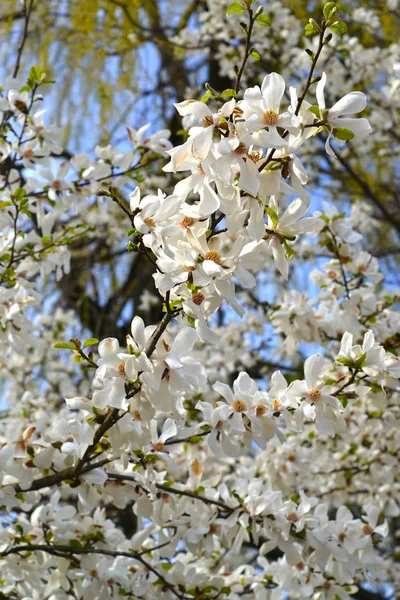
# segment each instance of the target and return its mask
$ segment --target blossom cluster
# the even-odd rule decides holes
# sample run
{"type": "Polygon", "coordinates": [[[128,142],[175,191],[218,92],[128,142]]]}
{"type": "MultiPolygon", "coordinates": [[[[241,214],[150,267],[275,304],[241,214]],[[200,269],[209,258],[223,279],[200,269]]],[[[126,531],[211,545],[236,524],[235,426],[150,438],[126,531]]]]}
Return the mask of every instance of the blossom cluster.
{"type": "Polygon", "coordinates": [[[364,110],[368,101],[361,91],[348,92],[328,109],[323,94],[328,77],[323,71],[315,89],[290,86],[285,101],[286,82],[279,73],[267,73],[259,86],[233,90],[175,104],[185,131],[183,143],[173,148],[166,130],[145,137],[146,128],[128,131],[134,150],[122,153],[110,146],[96,148],[95,159],[83,154],[64,158],[59,128],[45,125],[42,110],[36,111],[39,90],[48,84],[45,73],[34,66],[26,82],[9,80],[0,100],[4,132],[1,161],[11,164],[3,183],[0,217],[2,228],[0,265],[1,365],[8,401],[0,427],[1,593],[37,600],[144,598],[277,600],[281,597],[348,600],[363,581],[397,583],[389,550],[392,521],[400,515],[400,491],[397,469],[400,444],[399,430],[400,328],[395,294],[383,290],[378,260],[360,247],[372,219],[363,224],[357,206],[349,216],[329,206],[309,217],[310,197],[307,172],[300,158],[319,135],[332,159],[332,139],[364,138],[372,132],[368,119],[353,117],[364,110]],[[136,314],[125,336],[64,340],[74,329],[85,335],[75,315],[58,308],[48,315],[43,300],[54,292],[54,282],[68,274],[74,243],[92,243],[101,230],[117,245],[129,219],[127,254],[150,262],[164,315],[158,324],[148,325],[136,314]],[[309,276],[319,291],[312,299],[296,289],[281,293],[273,304],[258,299],[265,272],[273,273],[279,284],[290,277],[289,261],[317,261],[322,251],[323,258],[309,276]],[[145,171],[160,155],[165,161],[158,191],[138,184],[132,191],[131,173],[145,171]],[[134,531],[126,531],[112,517],[114,509],[135,520],[134,531]],[[217,321],[223,307],[231,316],[229,323],[217,321]],[[266,349],[267,329],[276,341],[266,349]],[[303,343],[309,344],[305,359],[300,352],[303,343]],[[129,188],[129,205],[123,198],[129,188]]]}

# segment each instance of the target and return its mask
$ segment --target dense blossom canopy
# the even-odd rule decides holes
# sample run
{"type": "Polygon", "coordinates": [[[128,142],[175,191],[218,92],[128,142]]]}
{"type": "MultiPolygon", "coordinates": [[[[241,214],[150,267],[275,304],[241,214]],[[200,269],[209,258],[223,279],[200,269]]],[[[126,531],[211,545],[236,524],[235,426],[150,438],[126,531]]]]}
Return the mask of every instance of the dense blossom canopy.
{"type": "MultiPolygon", "coordinates": [[[[334,1],[325,5],[319,23],[311,19],[305,30],[311,46],[293,59],[299,64],[298,82],[275,72],[264,73],[257,85],[245,85],[271,26],[271,19],[254,0],[215,4],[215,12],[229,15],[214,27],[241,27],[247,39],[234,73],[234,87],[218,91],[209,85],[203,97],[174,103],[182,122],[181,141],[173,145],[169,130],[128,129],[132,147],[124,152],[112,146],[97,146],[94,154],[64,155],[61,129],[49,123],[40,102],[52,83],[41,67],[32,67],[27,78],[17,68],[4,83],[0,99],[2,176],[0,206],[0,339],[3,403],[0,424],[0,597],[28,600],[109,599],[211,600],[350,599],[365,582],[400,590],[395,547],[400,505],[399,455],[400,325],[396,292],[385,284],[378,259],[365,248],[376,221],[370,205],[363,201],[343,213],[332,198],[312,213],[307,156],[322,146],[332,162],[352,145],[363,145],[382,133],[379,114],[368,115],[368,97],[360,90],[335,84],[335,71],[323,61],[347,33],[334,1]],[[144,288],[136,312],[159,304],[162,318],[151,325],[136,313],[127,331],[97,340],[72,310],[48,309],[71,270],[72,252],[102,239],[124,251],[115,254],[115,261],[137,256],[136,268],[150,264],[158,297],[144,288]],[[295,262],[317,291],[309,294],[284,284],[292,275],[295,262]],[[278,293],[274,304],[262,299],[266,273],[272,274],[278,293]],[[160,174],[150,172],[155,161],[163,166],[160,174]],[[298,365],[305,342],[307,358],[298,365]]],[[[399,63],[391,61],[392,73],[385,82],[384,100],[399,104],[399,63]]],[[[212,26],[205,12],[204,37],[212,26]]],[[[276,2],[275,20],[284,18],[276,2]]]]}

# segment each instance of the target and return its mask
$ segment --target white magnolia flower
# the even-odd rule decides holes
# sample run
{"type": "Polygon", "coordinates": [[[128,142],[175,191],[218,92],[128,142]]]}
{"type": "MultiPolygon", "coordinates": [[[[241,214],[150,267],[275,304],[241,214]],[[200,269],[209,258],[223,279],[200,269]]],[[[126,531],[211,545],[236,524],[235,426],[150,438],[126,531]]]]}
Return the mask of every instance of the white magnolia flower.
{"type": "Polygon", "coordinates": [[[367,103],[366,95],[359,91],[351,92],[347,94],[337,102],[327,112],[325,103],[324,90],[326,82],[326,74],[322,72],[321,80],[317,83],[316,94],[317,100],[320,111],[320,117],[322,121],[326,119],[330,132],[326,142],[325,149],[330,156],[336,156],[330,146],[330,140],[336,128],[344,128],[349,130],[357,137],[366,137],[371,133],[372,129],[367,119],[363,118],[354,118],[350,116],[363,111],[366,107],[367,103]]]}
{"type": "Polygon", "coordinates": [[[244,93],[244,99],[238,105],[243,111],[243,115],[246,120],[246,128],[250,131],[257,131],[261,129],[268,128],[268,134],[264,137],[266,147],[277,147],[282,146],[285,142],[278,132],[277,127],[286,128],[293,127],[292,116],[289,112],[280,113],[280,107],[285,89],[285,82],[282,76],[277,73],[270,73],[264,77],[261,89],[257,86],[253,88],[248,88],[244,93]]]}
{"type": "Polygon", "coordinates": [[[297,419],[302,411],[307,418],[315,420],[317,428],[322,434],[334,437],[337,430],[342,430],[344,426],[344,422],[339,413],[341,405],[337,398],[330,394],[331,389],[325,386],[319,382],[319,378],[326,369],[328,364],[325,358],[319,354],[315,354],[307,359],[304,364],[304,370],[305,380],[301,381],[294,381],[289,387],[287,394],[288,397],[303,398],[303,402],[297,412],[297,419]]]}
{"type": "MultiPolygon", "coordinates": [[[[359,344],[353,345],[353,334],[346,332],[342,338],[340,351],[338,357],[340,359],[346,359],[354,363],[361,360],[359,369],[360,368],[366,373],[373,376],[378,374],[382,371],[385,371],[385,352],[384,348],[375,342],[375,338],[373,332],[370,330],[365,333],[362,345],[359,344]]],[[[343,360],[339,362],[344,362],[343,360]]]]}

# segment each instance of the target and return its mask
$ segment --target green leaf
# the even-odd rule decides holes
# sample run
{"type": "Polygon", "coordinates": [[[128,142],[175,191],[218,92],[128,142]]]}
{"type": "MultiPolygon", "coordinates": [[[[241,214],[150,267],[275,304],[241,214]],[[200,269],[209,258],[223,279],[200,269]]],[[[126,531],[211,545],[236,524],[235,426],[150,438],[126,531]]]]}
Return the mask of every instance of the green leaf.
{"type": "Polygon", "coordinates": [[[196,444],[202,441],[203,441],[203,437],[198,435],[199,436],[193,436],[187,441],[190,443],[196,444]]]}
{"type": "Polygon", "coordinates": [[[272,23],[271,17],[267,16],[269,15],[260,14],[260,15],[256,17],[256,19],[257,23],[261,26],[268,27],[270,27],[272,23]]]}
{"type": "Polygon", "coordinates": [[[367,353],[365,352],[355,361],[355,365],[357,369],[362,369],[365,363],[367,357],[367,353]]]}
{"type": "Polygon", "coordinates": [[[286,258],[289,260],[294,256],[296,255],[296,251],[289,245],[286,239],[284,239],[283,242],[285,249],[286,254],[286,258]]]}
{"type": "Polygon", "coordinates": [[[335,2],[329,2],[324,6],[323,11],[323,13],[325,21],[329,21],[329,20],[335,13],[337,11],[335,2]]]}
{"type": "Polygon", "coordinates": [[[84,348],[88,347],[89,346],[94,345],[99,343],[99,340],[96,338],[90,338],[84,342],[83,347],[84,348]]]}
{"type": "Polygon", "coordinates": [[[307,24],[305,28],[305,36],[310,37],[314,36],[318,34],[318,32],[314,27],[312,24],[307,24]]]}
{"type": "MultiPolygon", "coordinates": [[[[41,67],[37,66],[32,66],[30,69],[28,78],[27,82],[30,87],[32,88],[36,85],[38,85],[45,82],[46,77],[46,73],[41,67]]],[[[46,80],[49,81],[50,83],[50,80],[46,80]]]]}
{"type": "Polygon", "coordinates": [[[221,96],[224,98],[236,98],[237,96],[237,92],[233,89],[229,89],[229,88],[222,91],[221,96]]]}
{"type": "Polygon", "coordinates": [[[186,317],[189,324],[191,324],[193,327],[195,324],[195,318],[191,316],[186,315],[188,316],[186,317]]]}
{"type": "Polygon", "coordinates": [[[271,208],[268,207],[267,206],[266,211],[272,222],[274,228],[278,225],[279,219],[277,212],[271,208]]]}
{"type": "Polygon", "coordinates": [[[255,50],[254,49],[251,53],[251,55],[256,61],[260,61],[261,59],[261,57],[259,53],[255,50]]]}
{"type": "Polygon", "coordinates": [[[342,21],[337,21],[328,27],[333,32],[340,35],[344,34],[347,30],[347,25],[342,21]]]}
{"type": "Polygon", "coordinates": [[[354,133],[349,129],[342,127],[337,127],[339,128],[334,128],[332,132],[335,138],[345,141],[350,140],[354,138],[354,133]]]}
{"type": "Polygon", "coordinates": [[[311,37],[320,33],[321,31],[320,27],[314,19],[310,18],[308,23],[305,28],[305,35],[309,37],[311,37]]]}
{"type": "Polygon", "coordinates": [[[226,15],[228,16],[234,13],[241,13],[245,11],[245,7],[239,2],[235,1],[228,7],[226,15]]]}
{"type": "Polygon", "coordinates": [[[313,105],[309,107],[308,110],[318,118],[319,118],[320,114],[320,110],[318,105],[313,105]]]}
{"type": "Polygon", "coordinates": [[[69,546],[72,548],[82,548],[82,545],[79,540],[75,539],[70,539],[69,542],[69,546]]]}
{"type": "Polygon", "coordinates": [[[201,101],[205,103],[212,97],[212,93],[208,90],[201,98],[201,101]]]}
{"type": "Polygon", "coordinates": [[[13,204],[9,201],[1,201],[0,204],[0,208],[4,208],[8,206],[10,206],[13,204]]]}
{"type": "Polygon", "coordinates": [[[76,348],[74,344],[66,342],[59,342],[53,345],[55,346],[52,346],[56,349],[68,349],[75,350],[76,348]]]}
{"type": "Polygon", "coordinates": [[[26,192],[24,188],[18,188],[16,189],[15,189],[12,195],[13,197],[17,202],[21,202],[21,200],[25,198],[26,194],[26,192]]]}
{"type": "Polygon", "coordinates": [[[354,361],[346,357],[339,357],[341,358],[337,358],[335,362],[338,362],[350,368],[354,368],[354,361]]]}

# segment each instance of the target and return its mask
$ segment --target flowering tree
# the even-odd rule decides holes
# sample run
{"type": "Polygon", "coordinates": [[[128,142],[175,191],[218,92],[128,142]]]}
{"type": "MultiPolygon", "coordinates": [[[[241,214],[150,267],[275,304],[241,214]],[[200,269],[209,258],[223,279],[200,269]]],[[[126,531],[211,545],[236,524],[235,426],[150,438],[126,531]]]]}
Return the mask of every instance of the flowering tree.
{"type": "MultiPolygon", "coordinates": [[[[129,129],[130,150],[98,145],[94,156],[64,153],[61,130],[47,123],[40,101],[53,83],[41,67],[32,66],[26,79],[21,73],[20,61],[29,32],[32,2],[24,2],[24,28],[13,73],[5,82],[0,100],[2,169],[0,283],[2,405],[0,462],[1,468],[0,597],[41,600],[108,598],[206,600],[348,599],[366,597],[365,583],[398,590],[396,531],[400,513],[399,436],[400,321],[393,287],[385,288],[378,260],[364,248],[378,224],[367,198],[349,212],[339,210],[333,194],[321,211],[310,214],[309,172],[341,160],[352,172],[351,147],[370,149],[381,115],[361,116],[368,109],[366,94],[350,89],[341,97],[335,93],[335,71],[329,66],[346,37],[346,26],[334,1],[325,4],[318,20],[310,19],[304,30],[309,45],[293,59],[299,67],[296,82],[272,70],[251,83],[263,44],[275,25],[261,3],[244,0],[223,5],[225,28],[238,27],[245,35],[238,60],[229,61],[233,85],[223,90],[208,84],[202,97],[176,102],[175,109],[182,119],[180,143],[172,144],[168,130],[129,129]],[[151,272],[154,289],[133,290],[130,285],[138,270],[151,272]],[[309,295],[284,283],[302,274],[318,289],[309,295]],[[101,288],[86,259],[94,255],[100,267],[104,252],[114,269],[101,269],[101,288]],[[119,295],[108,292],[121,271],[129,274],[119,295]],[[85,293],[71,304],[71,290],[83,275],[85,293]],[[134,292],[133,317],[125,328],[126,301],[134,292]],[[266,299],[266,288],[273,281],[277,294],[273,303],[266,299]],[[69,298],[69,311],[59,308],[60,290],[69,298]]],[[[387,77],[382,91],[383,115],[396,101],[397,79],[387,77]]]]}

